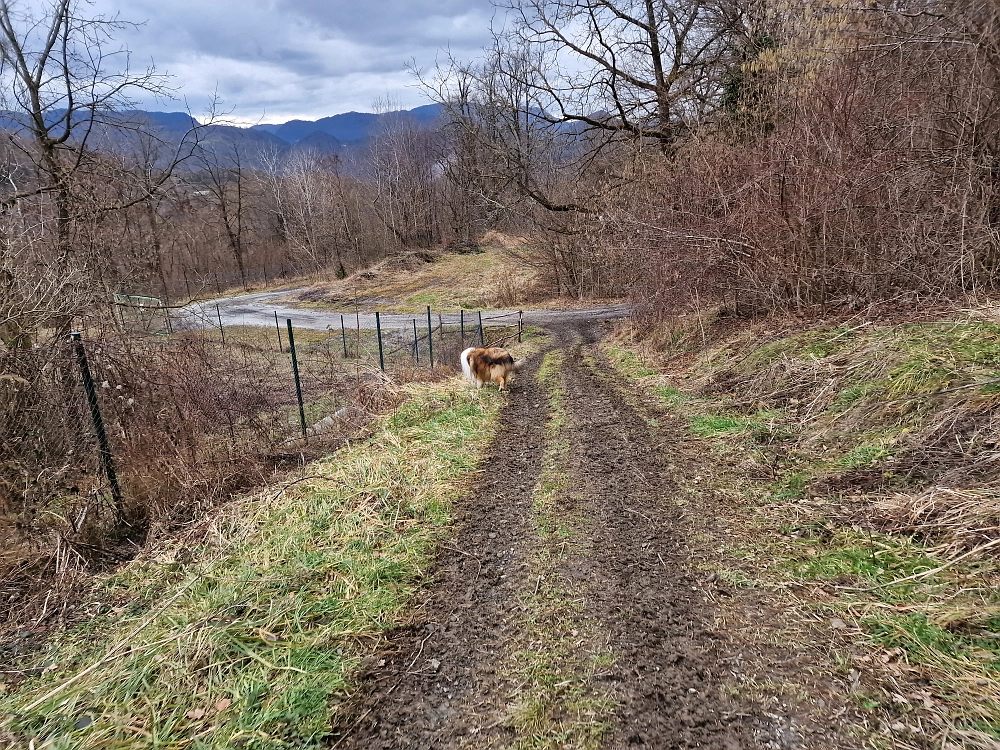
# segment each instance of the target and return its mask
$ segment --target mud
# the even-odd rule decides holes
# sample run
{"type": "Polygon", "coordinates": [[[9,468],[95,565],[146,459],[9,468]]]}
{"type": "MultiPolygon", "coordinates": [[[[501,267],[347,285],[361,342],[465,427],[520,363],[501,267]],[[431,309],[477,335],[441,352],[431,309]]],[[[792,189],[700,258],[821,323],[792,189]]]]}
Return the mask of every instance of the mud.
{"type": "Polygon", "coordinates": [[[755,730],[721,694],[720,638],[708,627],[708,605],[688,565],[682,536],[678,532],[678,507],[671,501],[676,489],[668,462],[669,446],[659,445],[642,418],[624,401],[594,364],[584,364],[584,345],[595,342],[594,328],[560,332],[559,341],[568,351],[564,376],[573,427],[574,485],[579,491],[578,503],[587,508],[597,521],[591,609],[606,625],[616,662],[612,679],[620,706],[615,730],[606,747],[690,748],[707,747],[729,750],[756,746],[755,730]]]}
{"type": "MultiPolygon", "coordinates": [[[[566,574],[583,583],[585,618],[597,624],[615,661],[597,677],[617,707],[602,748],[711,748],[722,750],[805,747],[788,718],[732,698],[731,665],[741,657],[724,634],[713,631],[713,605],[692,565],[674,474],[680,470],[668,430],[652,429],[595,356],[598,330],[590,323],[553,328],[553,343],[566,354],[561,378],[570,424],[568,512],[588,519],[588,559],[574,560],[566,574]]],[[[474,490],[457,508],[456,536],[441,548],[436,573],[414,608],[410,625],[391,634],[387,648],[366,665],[356,694],[340,717],[331,746],[339,748],[478,748],[562,746],[533,744],[513,730],[509,715],[520,688],[503,669],[522,622],[520,592],[530,585],[525,571],[539,542],[531,524],[532,491],[541,473],[545,446],[546,394],[534,378],[541,357],[535,357],[513,391],[502,415],[502,427],[474,490]]]]}
{"type": "Polygon", "coordinates": [[[499,719],[490,710],[503,681],[497,669],[517,621],[516,598],[523,577],[532,493],[541,470],[548,407],[546,398],[533,376],[539,362],[532,360],[501,415],[502,428],[481,471],[482,478],[474,494],[456,508],[457,536],[440,550],[432,582],[418,600],[409,625],[391,635],[389,648],[370,660],[361,676],[361,690],[337,731],[333,748],[455,748],[499,719]]]}

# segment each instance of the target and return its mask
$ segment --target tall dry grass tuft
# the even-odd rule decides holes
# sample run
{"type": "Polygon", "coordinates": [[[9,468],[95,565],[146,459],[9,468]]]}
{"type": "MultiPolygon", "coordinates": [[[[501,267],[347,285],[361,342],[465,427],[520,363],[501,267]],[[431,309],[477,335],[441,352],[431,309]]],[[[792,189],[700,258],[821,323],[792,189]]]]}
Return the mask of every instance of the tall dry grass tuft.
{"type": "Polygon", "coordinates": [[[1000,538],[1000,487],[992,486],[958,489],[934,486],[916,494],[897,493],[878,500],[875,505],[879,520],[890,531],[921,536],[939,544],[941,557],[949,558],[1000,538]]]}

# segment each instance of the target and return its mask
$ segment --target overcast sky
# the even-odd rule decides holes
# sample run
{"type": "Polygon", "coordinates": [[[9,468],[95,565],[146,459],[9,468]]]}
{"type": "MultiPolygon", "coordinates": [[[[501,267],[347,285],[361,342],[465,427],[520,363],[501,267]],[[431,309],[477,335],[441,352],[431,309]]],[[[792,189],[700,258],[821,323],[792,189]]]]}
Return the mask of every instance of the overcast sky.
{"type": "MultiPolygon", "coordinates": [[[[169,73],[197,116],[216,89],[233,118],[245,123],[313,119],[348,111],[371,111],[374,100],[389,97],[407,108],[427,103],[406,68],[413,59],[419,68],[429,68],[442,49],[449,48],[455,56],[465,60],[477,56],[488,40],[493,10],[488,0],[94,0],[94,11],[106,14],[121,13],[121,18],[145,24],[123,36],[137,67],[152,60],[159,71],[169,73]]],[[[181,110],[184,103],[146,101],[142,108],[153,110],[181,110]]]]}

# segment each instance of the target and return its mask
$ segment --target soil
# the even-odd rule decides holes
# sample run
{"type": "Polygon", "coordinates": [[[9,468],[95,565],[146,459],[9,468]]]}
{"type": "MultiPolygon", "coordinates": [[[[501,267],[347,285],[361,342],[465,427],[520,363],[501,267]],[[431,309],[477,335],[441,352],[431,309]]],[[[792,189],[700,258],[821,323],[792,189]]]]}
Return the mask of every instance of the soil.
{"type": "MultiPolygon", "coordinates": [[[[741,689],[736,674],[767,673],[768,663],[746,664],[754,658],[795,668],[795,653],[742,653],[740,642],[719,628],[718,585],[695,569],[690,526],[682,513],[678,480],[686,469],[679,429],[651,418],[602,363],[595,345],[600,332],[592,322],[552,328],[552,346],[562,349],[566,360],[561,375],[568,418],[570,487],[563,501],[567,515],[587,518],[585,552],[562,561],[557,572],[579,590],[586,620],[596,624],[614,662],[595,677],[617,707],[611,727],[600,739],[603,748],[713,748],[727,750],[852,747],[835,721],[824,725],[780,695],[748,696],[741,689]]],[[[528,568],[540,542],[531,521],[532,493],[541,475],[546,444],[547,394],[535,378],[541,357],[537,355],[515,385],[501,418],[503,423],[477,485],[457,507],[455,538],[441,545],[433,579],[419,596],[407,626],[391,633],[386,647],[366,663],[351,701],[337,713],[333,748],[446,748],[563,747],[559,744],[532,744],[518,735],[510,717],[522,687],[504,670],[523,624],[524,592],[537,585],[528,568]]],[[[781,616],[763,612],[745,616],[781,616]]]]}

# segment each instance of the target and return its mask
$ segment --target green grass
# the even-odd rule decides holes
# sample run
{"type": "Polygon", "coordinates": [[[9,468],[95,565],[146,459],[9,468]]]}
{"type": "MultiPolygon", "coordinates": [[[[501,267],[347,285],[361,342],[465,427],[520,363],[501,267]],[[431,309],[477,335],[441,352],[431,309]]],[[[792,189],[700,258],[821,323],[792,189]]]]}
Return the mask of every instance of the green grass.
{"type": "Polygon", "coordinates": [[[815,477],[813,471],[796,466],[796,468],[783,475],[775,485],[770,494],[772,499],[778,501],[786,501],[800,498],[804,496],[805,490],[815,477]]]}
{"type": "Polygon", "coordinates": [[[873,331],[866,336],[859,347],[884,366],[873,371],[862,368],[860,376],[845,385],[834,404],[841,411],[860,401],[873,402],[924,396],[955,386],[995,378],[1000,372],[1000,326],[982,321],[964,321],[955,323],[910,324],[873,331]]]}
{"type": "Polygon", "coordinates": [[[893,455],[896,451],[889,440],[885,438],[878,438],[866,441],[856,446],[837,459],[837,464],[841,469],[849,470],[870,467],[893,455]]]}
{"type": "Polygon", "coordinates": [[[902,648],[913,663],[936,664],[945,656],[952,660],[972,657],[977,659],[996,675],[1000,675],[1000,642],[995,638],[957,633],[930,621],[926,613],[914,613],[877,619],[869,618],[867,622],[871,640],[886,648],[902,648]]]}
{"type": "Polygon", "coordinates": [[[743,362],[742,368],[751,370],[766,367],[779,360],[788,358],[809,359],[823,359],[840,351],[852,342],[852,334],[846,325],[830,329],[814,330],[782,338],[761,346],[753,351],[743,362]]]}
{"type": "Polygon", "coordinates": [[[380,633],[394,624],[430,565],[430,554],[449,521],[449,510],[490,439],[501,397],[485,391],[472,396],[457,380],[413,388],[412,397],[387,419],[369,443],[350,447],[307,468],[305,481],[229,505],[176,556],[143,557],[106,579],[86,605],[96,614],[89,623],[56,637],[32,666],[50,666],[0,697],[1,736],[13,745],[70,748],[317,748],[325,745],[337,703],[345,696],[357,664],[378,642],[380,633]]]}
{"type": "Polygon", "coordinates": [[[738,435],[743,435],[762,442],[767,440],[772,435],[774,423],[780,420],[780,412],[774,411],[760,411],[750,415],[696,414],[689,416],[689,425],[692,432],[696,435],[703,438],[715,438],[738,435]]]}
{"type": "Polygon", "coordinates": [[[615,368],[625,376],[632,379],[658,375],[658,371],[645,364],[633,351],[617,346],[605,346],[604,351],[615,368]]]}
{"type": "Polygon", "coordinates": [[[929,571],[941,563],[928,557],[920,551],[909,550],[895,545],[872,546],[867,539],[850,539],[838,538],[831,542],[810,547],[815,556],[789,562],[788,566],[791,576],[802,579],[821,580],[843,579],[845,576],[857,581],[859,585],[870,585],[887,582],[917,573],[929,571]]]}
{"type": "Polygon", "coordinates": [[[690,401],[690,397],[686,394],[672,386],[658,386],[653,389],[658,398],[663,404],[669,408],[676,408],[682,406],[690,401]]]}

